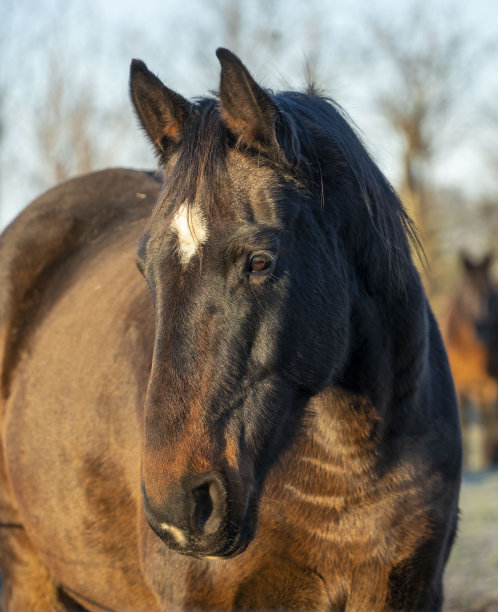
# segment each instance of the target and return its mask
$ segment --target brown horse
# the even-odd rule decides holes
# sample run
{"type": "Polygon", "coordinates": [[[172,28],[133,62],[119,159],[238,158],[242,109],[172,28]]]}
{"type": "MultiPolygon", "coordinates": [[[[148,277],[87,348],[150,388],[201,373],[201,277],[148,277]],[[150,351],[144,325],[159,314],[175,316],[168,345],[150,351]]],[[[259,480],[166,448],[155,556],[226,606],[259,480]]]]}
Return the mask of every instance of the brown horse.
{"type": "Polygon", "coordinates": [[[89,610],[252,609],[348,610],[441,610],[443,571],[456,531],[461,452],[456,402],[444,348],[409,251],[410,225],[400,202],[336,106],[313,92],[273,94],[261,88],[236,56],[220,48],[221,82],[218,99],[207,98],[191,103],[164,86],[139,60],[131,64],[131,95],[141,123],[159,153],[166,178],[162,188],[151,174],[122,170],[105,171],[68,182],[37,199],[4,233],[0,247],[2,350],[2,452],[0,500],[0,543],[5,610],[67,610],[79,604],[89,610]]]}
{"type": "Polygon", "coordinates": [[[461,258],[462,272],[461,279],[450,302],[442,327],[444,339],[459,400],[465,452],[470,467],[487,468],[498,460],[498,371],[495,365],[498,354],[498,338],[497,294],[491,274],[493,259],[491,255],[486,255],[479,261],[473,261],[462,253],[461,258]],[[472,450],[473,444],[471,436],[473,429],[481,433],[480,448],[472,450]]]}

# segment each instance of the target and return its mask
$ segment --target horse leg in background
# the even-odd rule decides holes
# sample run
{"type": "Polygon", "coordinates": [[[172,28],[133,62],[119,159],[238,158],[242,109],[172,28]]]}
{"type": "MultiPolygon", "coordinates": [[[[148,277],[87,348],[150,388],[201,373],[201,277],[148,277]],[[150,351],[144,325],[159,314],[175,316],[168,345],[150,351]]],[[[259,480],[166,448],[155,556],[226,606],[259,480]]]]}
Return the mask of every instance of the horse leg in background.
{"type": "Polygon", "coordinates": [[[484,468],[489,468],[498,465],[498,402],[495,398],[493,401],[489,401],[483,402],[481,406],[483,437],[482,464],[484,468]]]}
{"type": "Polygon", "coordinates": [[[463,452],[464,462],[468,468],[468,463],[469,453],[471,444],[470,437],[470,431],[472,420],[472,414],[473,408],[472,403],[468,397],[468,396],[463,393],[458,393],[458,407],[460,420],[462,439],[463,452]]]}
{"type": "Polygon", "coordinates": [[[491,465],[494,467],[498,466],[498,398],[492,403],[491,410],[491,437],[492,443],[491,447],[490,452],[491,465]]]}
{"type": "Polygon", "coordinates": [[[3,612],[59,612],[79,609],[63,594],[55,582],[48,567],[44,564],[23,527],[11,489],[5,464],[4,452],[0,445],[0,568],[3,584],[3,612]]]}

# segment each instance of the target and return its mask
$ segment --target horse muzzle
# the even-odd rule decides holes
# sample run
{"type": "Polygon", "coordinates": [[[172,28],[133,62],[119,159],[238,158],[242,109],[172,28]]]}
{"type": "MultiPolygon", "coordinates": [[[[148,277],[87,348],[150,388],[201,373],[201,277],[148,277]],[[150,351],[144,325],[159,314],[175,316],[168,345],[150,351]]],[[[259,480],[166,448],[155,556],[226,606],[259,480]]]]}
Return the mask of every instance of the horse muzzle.
{"type": "Polygon", "coordinates": [[[256,516],[252,492],[250,491],[244,504],[242,512],[237,512],[225,478],[217,471],[203,474],[186,475],[180,483],[175,485],[168,497],[159,505],[151,502],[143,484],[142,488],[145,516],[151,528],[169,548],[179,553],[200,558],[209,556],[225,558],[235,556],[245,550],[252,539],[255,530],[256,516]]]}

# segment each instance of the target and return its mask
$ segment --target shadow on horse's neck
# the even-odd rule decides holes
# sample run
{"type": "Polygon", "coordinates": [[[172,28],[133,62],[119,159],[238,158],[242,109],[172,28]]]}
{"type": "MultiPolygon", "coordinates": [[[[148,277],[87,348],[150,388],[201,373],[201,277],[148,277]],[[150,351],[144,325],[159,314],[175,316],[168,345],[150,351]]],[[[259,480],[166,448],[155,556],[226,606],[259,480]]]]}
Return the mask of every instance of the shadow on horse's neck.
{"type": "Polygon", "coordinates": [[[423,422],[424,401],[421,399],[426,390],[425,380],[429,335],[438,332],[425,297],[416,282],[409,295],[393,305],[373,299],[363,299],[353,310],[353,331],[349,358],[335,384],[325,389],[311,401],[315,417],[312,427],[317,442],[328,446],[329,450],[335,454],[346,453],[354,447],[375,454],[375,447],[383,444],[388,437],[407,424],[410,418],[418,423],[423,422]]]}

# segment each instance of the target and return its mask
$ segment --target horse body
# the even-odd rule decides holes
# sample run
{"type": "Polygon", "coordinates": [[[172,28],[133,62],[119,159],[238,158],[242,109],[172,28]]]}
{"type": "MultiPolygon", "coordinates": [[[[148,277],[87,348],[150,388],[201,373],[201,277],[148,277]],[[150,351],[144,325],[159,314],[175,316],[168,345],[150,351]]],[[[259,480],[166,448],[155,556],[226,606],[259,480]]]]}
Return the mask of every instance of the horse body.
{"type": "MultiPolygon", "coordinates": [[[[29,538],[68,591],[85,592],[80,583],[89,580],[95,584],[94,599],[109,591],[119,595],[120,581],[133,585],[140,572],[137,553],[136,518],[137,491],[133,482],[140,472],[140,416],[136,408],[144,397],[152,340],[151,317],[141,317],[151,309],[134,265],[134,243],[159,187],[156,182],[144,174],[120,171],[100,173],[88,179],[76,180],[46,194],[21,216],[5,235],[2,247],[3,263],[17,256],[9,284],[20,298],[13,305],[9,333],[16,332],[17,338],[7,338],[3,374],[4,394],[9,397],[4,408],[5,447],[15,499],[2,499],[2,520],[22,523],[29,538]],[[41,530],[39,508],[55,520],[41,530]],[[75,496],[71,484],[78,482],[85,488],[82,496],[75,496]],[[100,525],[97,519],[109,512],[107,525],[100,525]],[[99,321],[100,334],[93,334],[95,321],[99,321]],[[17,249],[19,240],[25,241],[22,252],[17,249]],[[33,473],[32,458],[36,457],[37,471],[33,473]],[[54,478],[54,466],[58,466],[58,478],[54,478]],[[110,554],[115,561],[101,560],[110,554]],[[74,373],[78,373],[79,384],[75,384],[74,373]],[[16,288],[19,276],[23,284],[16,288]]],[[[36,585],[31,584],[32,564],[26,563],[25,569],[13,574],[23,593],[32,589],[32,609],[58,609],[53,602],[42,597],[38,603],[36,585]]],[[[155,602],[144,587],[135,594],[128,588],[115,609],[139,609],[155,602]]],[[[5,558],[16,558],[16,545],[6,544],[5,558]]],[[[22,599],[18,602],[14,591],[11,609],[29,608],[22,599]]],[[[28,541],[24,531],[15,531],[14,538],[28,541]]],[[[9,569],[4,567],[8,598],[9,569]]],[[[1,535],[9,541],[11,530],[2,530],[1,535]]]]}
{"type": "Polygon", "coordinates": [[[141,121],[162,156],[167,179],[162,190],[148,174],[110,170],[72,181],[48,193],[21,215],[2,237],[2,277],[9,288],[0,305],[3,326],[2,485],[0,497],[0,545],[6,609],[69,609],[73,599],[89,610],[218,609],[439,610],[442,602],[442,574],[456,529],[460,460],[459,436],[453,389],[439,333],[409,255],[398,201],[335,110],[319,98],[291,94],[271,97],[259,87],[236,57],[223,50],[220,104],[207,100],[194,107],[166,88],[138,62],[132,69],[132,96],[141,121]],[[336,168],[332,176],[302,175],[313,153],[336,168]],[[317,133],[329,121],[339,121],[335,139],[317,133]],[[138,241],[138,264],[149,290],[132,263],[138,241]],[[397,248],[390,250],[386,230],[397,248]]]}
{"type": "Polygon", "coordinates": [[[483,439],[480,455],[475,462],[474,467],[485,468],[498,461],[498,379],[495,365],[498,352],[496,340],[497,320],[497,293],[491,275],[492,257],[488,255],[478,262],[471,261],[466,256],[462,256],[462,271],[461,280],[451,300],[442,325],[443,335],[457,393],[459,397],[460,414],[467,457],[471,454],[470,430],[476,419],[480,421],[483,439]]]}

